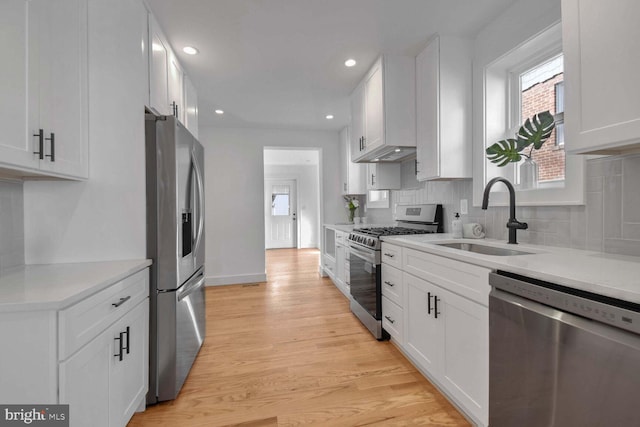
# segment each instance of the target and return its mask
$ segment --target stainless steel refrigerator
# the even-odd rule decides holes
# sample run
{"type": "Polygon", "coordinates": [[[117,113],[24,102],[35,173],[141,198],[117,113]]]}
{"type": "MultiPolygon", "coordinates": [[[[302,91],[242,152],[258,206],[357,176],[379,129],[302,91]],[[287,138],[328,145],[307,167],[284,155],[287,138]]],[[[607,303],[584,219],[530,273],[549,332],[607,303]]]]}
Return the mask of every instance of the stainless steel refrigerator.
{"type": "Polygon", "coordinates": [[[204,149],[185,127],[172,116],[157,116],[146,114],[147,245],[148,257],[153,259],[151,270],[150,309],[149,388],[147,404],[174,399],[178,394],[204,341],[205,332],[204,249],[204,149]]]}

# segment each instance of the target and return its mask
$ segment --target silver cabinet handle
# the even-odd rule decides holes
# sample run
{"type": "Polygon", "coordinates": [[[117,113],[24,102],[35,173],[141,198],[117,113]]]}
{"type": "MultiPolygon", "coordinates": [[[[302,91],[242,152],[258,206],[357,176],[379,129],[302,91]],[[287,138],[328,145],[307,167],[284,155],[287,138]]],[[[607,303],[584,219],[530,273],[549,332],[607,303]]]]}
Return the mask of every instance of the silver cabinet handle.
{"type": "Polygon", "coordinates": [[[391,287],[394,287],[395,285],[395,284],[388,281],[385,281],[384,283],[391,287]]]}
{"type": "Polygon", "coordinates": [[[112,303],[112,306],[116,307],[116,308],[122,305],[123,304],[131,298],[131,296],[127,296],[127,297],[120,298],[118,302],[116,303],[112,303]]]}
{"type": "Polygon", "coordinates": [[[395,324],[395,319],[394,321],[391,317],[385,315],[385,317],[389,322],[393,324],[394,322],[395,324]]]}

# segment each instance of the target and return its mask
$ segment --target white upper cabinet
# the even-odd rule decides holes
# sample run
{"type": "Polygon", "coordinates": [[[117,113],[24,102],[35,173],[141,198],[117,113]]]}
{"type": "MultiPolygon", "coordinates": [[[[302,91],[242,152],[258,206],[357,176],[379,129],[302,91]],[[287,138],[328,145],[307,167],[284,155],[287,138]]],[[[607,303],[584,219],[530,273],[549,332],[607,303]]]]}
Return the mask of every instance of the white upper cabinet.
{"type": "Polygon", "coordinates": [[[382,190],[401,189],[401,163],[366,163],[367,173],[367,180],[366,184],[367,190],[382,190]]]}
{"type": "Polygon", "coordinates": [[[0,67],[0,96],[3,100],[0,110],[0,125],[3,130],[0,140],[0,167],[5,170],[14,170],[13,175],[26,176],[47,176],[84,179],[88,177],[88,133],[87,0],[61,0],[54,2],[43,0],[10,0],[0,3],[0,20],[3,35],[0,39],[0,53],[5,58],[12,58],[0,67]]]}
{"type": "Polygon", "coordinates": [[[195,88],[185,72],[153,14],[149,13],[149,38],[151,46],[149,53],[149,107],[156,113],[162,115],[171,115],[177,118],[194,136],[198,137],[198,117],[197,94],[195,88]]]}
{"type": "Polygon", "coordinates": [[[185,123],[184,106],[184,73],[175,55],[175,53],[171,52],[169,60],[168,83],[169,104],[171,107],[173,114],[180,122],[185,123]]]}
{"type": "Polygon", "coordinates": [[[388,160],[399,160],[412,155],[416,144],[415,129],[415,59],[410,57],[386,55],[377,60],[351,95],[352,161],[368,162],[378,158],[388,160]]]}
{"type": "Polygon", "coordinates": [[[344,127],[340,133],[340,150],[341,180],[341,193],[344,195],[366,194],[366,189],[365,182],[366,164],[354,163],[351,160],[351,151],[349,127],[344,127]]]}
{"type": "Polygon", "coordinates": [[[186,128],[198,139],[198,103],[197,92],[190,79],[185,74],[184,79],[184,115],[186,128]]]}
{"type": "Polygon", "coordinates": [[[365,121],[364,114],[364,104],[365,100],[364,96],[364,83],[360,83],[356,88],[351,95],[350,100],[351,115],[350,132],[351,149],[350,150],[351,161],[355,161],[363,155],[365,150],[364,143],[364,138],[365,130],[364,125],[365,121]]]}
{"type": "Polygon", "coordinates": [[[173,115],[174,111],[169,100],[169,79],[168,75],[170,67],[170,48],[154,16],[150,13],[149,18],[149,36],[151,47],[149,54],[150,107],[157,113],[163,115],[173,115]]]}
{"type": "Polygon", "coordinates": [[[416,107],[417,123],[416,127],[417,153],[416,176],[419,181],[438,179],[470,178],[472,173],[471,108],[471,90],[472,74],[470,41],[462,39],[437,36],[431,40],[425,48],[416,58],[416,107]]]}
{"type": "Polygon", "coordinates": [[[568,153],[579,154],[615,154],[640,148],[640,82],[638,75],[640,60],[638,53],[640,30],[636,20],[640,14],[640,3],[635,0],[620,0],[613,2],[605,2],[594,0],[562,0],[563,45],[565,66],[565,148],[568,153]]]}

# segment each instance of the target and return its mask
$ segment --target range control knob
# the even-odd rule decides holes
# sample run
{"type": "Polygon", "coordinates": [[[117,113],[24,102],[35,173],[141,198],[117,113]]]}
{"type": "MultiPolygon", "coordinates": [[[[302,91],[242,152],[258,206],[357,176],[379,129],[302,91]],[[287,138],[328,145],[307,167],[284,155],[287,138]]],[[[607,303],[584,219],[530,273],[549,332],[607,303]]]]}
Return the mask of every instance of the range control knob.
{"type": "Polygon", "coordinates": [[[374,239],[370,238],[368,238],[366,244],[367,242],[367,245],[372,247],[376,245],[375,244],[374,239]]]}

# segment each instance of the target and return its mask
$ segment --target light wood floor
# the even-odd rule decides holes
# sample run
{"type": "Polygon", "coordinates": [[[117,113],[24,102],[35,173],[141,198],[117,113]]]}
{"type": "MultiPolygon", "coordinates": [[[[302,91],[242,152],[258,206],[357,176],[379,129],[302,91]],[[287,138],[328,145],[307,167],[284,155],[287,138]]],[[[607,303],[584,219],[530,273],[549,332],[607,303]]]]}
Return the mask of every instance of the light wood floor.
{"type": "Polygon", "coordinates": [[[267,250],[268,283],[207,288],[207,330],[206,341],[177,400],[150,407],[143,413],[134,415],[128,427],[155,426],[289,426],[307,424],[326,426],[404,426],[408,425],[465,426],[470,425],[452,406],[401,354],[390,342],[377,342],[349,311],[348,301],[327,278],[320,278],[318,272],[319,254],[317,250],[284,250],[267,250]]]}

